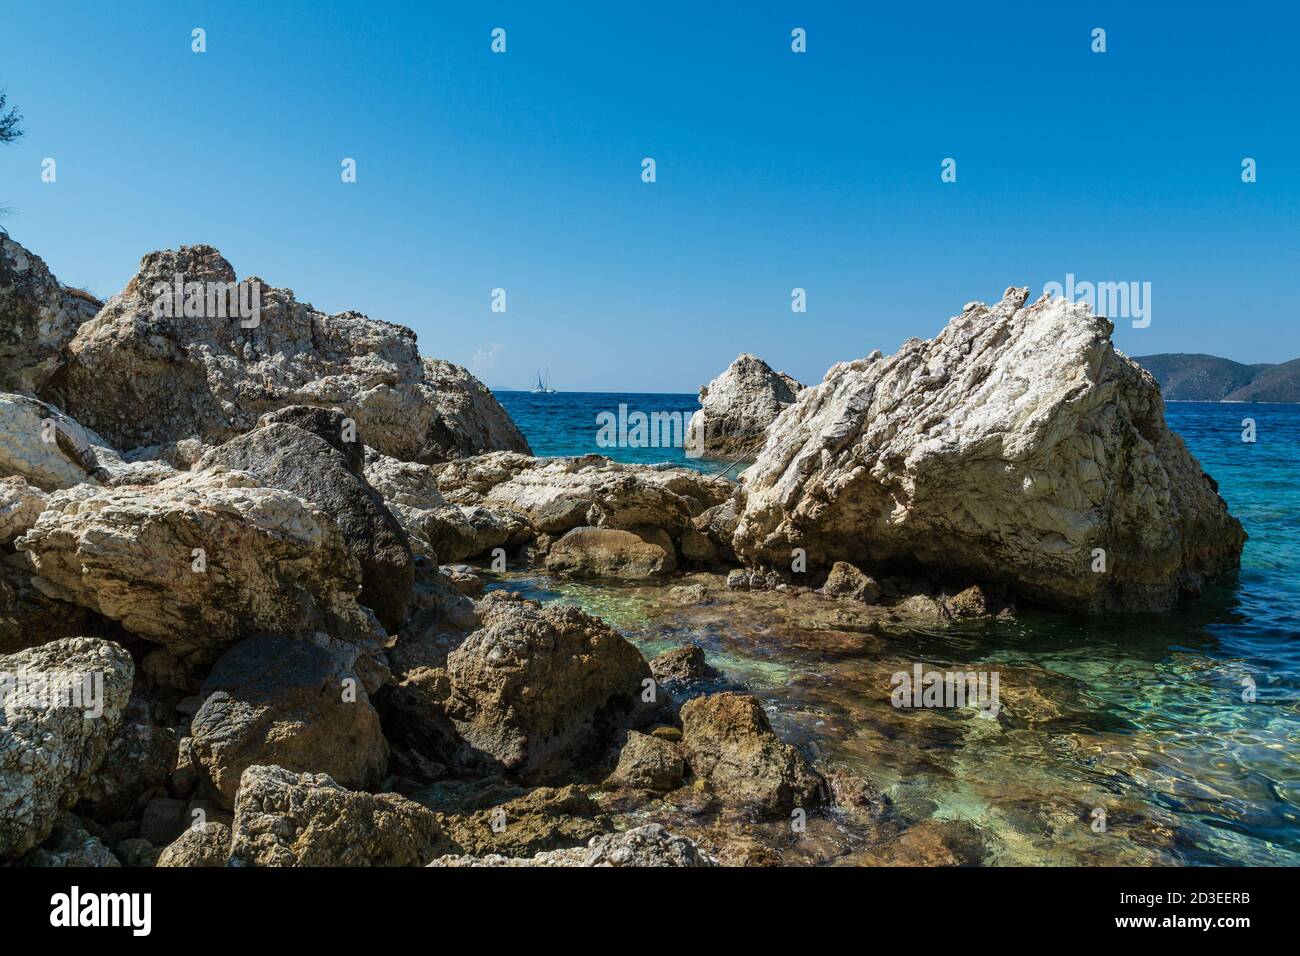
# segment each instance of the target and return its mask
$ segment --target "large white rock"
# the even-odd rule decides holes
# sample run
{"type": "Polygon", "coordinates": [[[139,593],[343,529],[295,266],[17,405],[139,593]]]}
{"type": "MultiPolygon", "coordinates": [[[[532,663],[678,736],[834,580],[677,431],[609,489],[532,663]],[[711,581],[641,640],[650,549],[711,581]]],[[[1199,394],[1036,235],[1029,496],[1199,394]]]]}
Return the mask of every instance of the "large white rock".
{"type": "Polygon", "coordinates": [[[804,386],[785,373],[778,373],[756,356],[744,352],[720,375],[698,391],[702,407],[690,419],[688,448],[701,448],[708,457],[750,455],[758,451],[763,445],[768,427],[786,407],[793,403],[804,386]]]}
{"type": "Polygon", "coordinates": [[[425,358],[423,364],[425,379],[434,388],[438,417],[429,432],[430,445],[442,459],[458,458],[493,451],[510,451],[531,455],[531,449],[513,421],[488,388],[466,369],[441,359],[425,358]]]}
{"type": "Polygon", "coordinates": [[[775,421],[756,463],[744,473],[745,504],[732,543],[748,562],[790,568],[792,548],[806,548],[810,568],[843,559],[862,565],[916,564],[961,578],[1008,582],[1025,599],[1084,611],[1164,609],[1215,576],[1238,567],[1244,534],[1209,478],[1164,421],[1161,396],[1153,378],[1112,346],[1112,324],[1083,305],[1045,297],[1025,308],[1027,290],[1011,288],[995,307],[972,302],[933,340],[909,339],[896,354],[839,364],[775,421]],[[1105,551],[1105,571],[1095,571],[1099,551],[1105,551]]]}

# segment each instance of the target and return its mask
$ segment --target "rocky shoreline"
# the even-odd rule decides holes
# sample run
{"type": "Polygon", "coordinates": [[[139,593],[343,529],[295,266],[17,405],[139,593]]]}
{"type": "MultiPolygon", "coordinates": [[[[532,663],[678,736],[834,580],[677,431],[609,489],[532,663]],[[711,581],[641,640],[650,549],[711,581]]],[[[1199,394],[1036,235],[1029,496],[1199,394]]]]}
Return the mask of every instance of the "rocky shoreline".
{"type": "Polygon", "coordinates": [[[528,601],[500,584],[530,568],[576,580],[646,582],[685,606],[720,601],[811,603],[866,630],[903,623],[926,627],[1011,616],[1026,602],[1078,612],[1161,610],[1238,566],[1244,534],[1209,478],[1166,425],[1156,383],[1110,344],[1110,323],[1081,307],[1012,289],[992,308],[973,302],[936,338],[833,367],[819,386],[801,387],[747,355],[710,386],[696,428],[720,434],[714,448],[758,453],[739,484],[684,469],[623,464],[598,456],[538,459],[490,392],[463,368],[419,355],[412,331],[350,312],[329,316],[264,283],[257,325],[207,315],[202,290],[237,283],[234,269],[210,246],[150,253],[123,291],[102,305],[63,288],[34,254],[5,237],[0,243],[0,671],[0,860],[6,865],[280,866],[311,865],[559,866],[764,864],[782,862],[780,833],[828,819],[875,834],[864,863],[975,861],[959,828],[896,829],[885,797],[870,784],[781,740],[760,703],[687,644],[649,660],[608,622],[569,605],[528,601]],[[153,290],[179,276],[194,284],[194,314],[160,316],[153,290]],[[648,817],[663,809],[722,821],[686,837],[648,817]]]}

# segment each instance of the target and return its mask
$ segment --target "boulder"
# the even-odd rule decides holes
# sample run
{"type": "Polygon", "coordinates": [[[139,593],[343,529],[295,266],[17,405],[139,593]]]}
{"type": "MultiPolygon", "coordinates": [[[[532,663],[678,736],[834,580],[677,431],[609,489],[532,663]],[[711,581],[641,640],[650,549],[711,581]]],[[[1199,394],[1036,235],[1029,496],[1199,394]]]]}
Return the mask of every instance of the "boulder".
{"type": "Polygon", "coordinates": [[[242,773],[251,765],[272,763],[291,771],[325,773],[347,788],[362,789],[378,786],[387,769],[388,749],[377,715],[358,676],[349,667],[350,662],[313,643],[277,635],[259,635],[239,643],[221,656],[200,689],[203,702],[191,723],[194,753],[227,806],[233,806],[242,773]]]}
{"type": "MultiPolygon", "coordinates": [[[[362,586],[358,601],[373,610],[386,629],[395,630],[404,623],[414,580],[413,559],[405,534],[376,491],[370,487],[358,465],[328,440],[293,423],[271,421],[206,453],[195,467],[195,471],[241,471],[255,476],[262,485],[290,492],[320,509],[333,520],[360,566],[362,586]]],[[[327,435],[334,429],[321,428],[327,435]]],[[[323,418],[329,412],[318,410],[323,418]]]]}
{"type": "Polygon", "coordinates": [[[837,561],[833,566],[821,591],[831,597],[854,600],[873,605],[881,596],[881,589],[876,580],[848,562],[837,561]]]}
{"type": "Polygon", "coordinates": [[[437,458],[428,432],[436,419],[436,393],[426,382],[413,331],[350,311],[330,316],[296,300],[292,291],[264,285],[257,277],[245,277],[243,291],[249,318],[217,310],[219,293],[237,280],[234,270],[214,247],[200,245],[150,253],[142,259],[138,274],[67,342],[65,360],[40,393],[123,449],[161,445],[193,437],[216,445],[253,428],[262,413],[297,404],[336,406],[355,421],[367,444],[406,461],[437,458]],[[169,299],[177,277],[194,291],[188,315],[170,316],[169,299]]]}
{"type": "Polygon", "coordinates": [[[486,386],[464,368],[440,359],[424,358],[423,363],[425,379],[433,389],[436,414],[428,432],[430,449],[443,459],[460,458],[492,451],[506,451],[532,455],[531,449],[511,418],[486,386]]]}
{"type": "Polygon", "coordinates": [[[22,477],[14,476],[0,479],[0,546],[7,546],[19,535],[23,533],[31,527],[44,509],[47,496],[37,488],[33,487],[22,477]]]}
{"type": "Polygon", "coordinates": [[[795,402],[804,386],[786,374],[777,372],[756,356],[746,353],[738,356],[722,374],[698,391],[702,408],[694,413],[690,421],[688,448],[702,448],[705,457],[751,456],[763,447],[768,427],[786,407],[795,402]]]}
{"type": "Polygon", "coordinates": [[[81,326],[98,312],[101,303],[89,293],[63,286],[51,273],[44,261],[7,235],[0,232],[0,391],[33,393],[42,386],[58,365],[61,350],[81,326]]]}
{"type": "Polygon", "coordinates": [[[710,680],[717,678],[717,671],[707,663],[703,649],[695,644],[688,644],[662,653],[651,660],[649,666],[655,680],[659,685],[687,684],[710,680]]]}
{"type": "MultiPolygon", "coordinates": [[[[454,852],[476,856],[497,853],[513,857],[526,857],[541,851],[584,846],[588,840],[610,828],[611,822],[601,813],[598,805],[578,786],[569,785],[561,788],[538,787],[520,796],[466,813],[438,814],[443,837],[439,844],[438,855],[454,852]]],[[[414,799],[437,811],[436,795],[442,788],[436,786],[415,795],[414,799]]],[[[484,788],[486,798],[501,788],[489,785],[484,788]]]]}
{"type": "Polygon", "coordinates": [[[65,817],[44,844],[23,856],[18,865],[26,867],[54,868],[121,867],[122,863],[97,836],[91,834],[77,824],[75,817],[65,817]]]}
{"type": "Polygon", "coordinates": [[[0,859],[20,856],[49,837],[61,811],[71,808],[99,766],[121,724],[136,672],[130,656],[117,644],[91,638],[66,638],[0,657],[0,859]]]}
{"type": "Polygon", "coordinates": [[[1036,603],[1087,612],[1166,610],[1183,594],[1237,567],[1245,535],[1217,492],[1217,487],[1166,424],[1155,379],[1112,346],[1112,324],[1083,305],[1045,296],[1026,307],[1027,289],[1012,289],[992,308],[972,302],[933,340],[910,339],[892,358],[872,357],[836,365],[773,423],[757,462],[742,475],[745,504],[733,541],[737,554],[750,563],[786,564],[794,547],[805,548],[810,569],[840,560],[871,566],[918,565],[943,576],[1004,583],[1036,603]],[[1103,551],[1106,570],[1094,570],[1103,551]]]}
{"type": "Polygon", "coordinates": [[[440,867],[707,867],[716,865],[691,839],[670,834],[661,824],[648,824],[625,831],[593,837],[586,848],[563,849],[541,852],[530,858],[509,857],[496,854],[478,857],[470,856],[442,856],[428,865],[440,867]]]}
{"type": "Polygon", "coordinates": [[[122,724],[110,743],[104,761],[83,789],[76,810],[79,815],[103,823],[109,823],[136,815],[146,799],[163,793],[169,778],[177,766],[179,737],[175,728],[159,726],[153,720],[148,703],[143,698],[131,697],[122,724]]]}
{"type": "Polygon", "coordinates": [[[673,542],[662,529],[650,527],[629,531],[611,528],[579,527],[569,531],[551,546],[545,560],[547,569],[580,577],[600,577],[638,579],[662,576],[673,571],[677,565],[673,542]]]}
{"type": "Polygon", "coordinates": [[[163,850],[155,865],[159,867],[225,867],[229,859],[232,836],[230,827],[220,822],[209,822],[199,826],[190,826],[174,841],[163,850]]]}
{"type": "Polygon", "coordinates": [[[706,782],[723,801],[768,814],[787,812],[796,807],[809,808],[822,802],[824,794],[823,782],[794,747],[783,742],[776,736],[760,704],[752,696],[726,692],[689,700],[681,709],[682,748],[694,777],[706,782]]]}
{"type": "Polygon", "coordinates": [[[145,660],[145,669],[166,686],[184,686],[186,668],[207,664],[241,637],[264,631],[302,635],[319,631],[377,653],[384,634],[373,616],[356,602],[361,571],[337,525],[322,512],[287,491],[261,487],[246,473],[189,472],[148,487],[99,488],[83,485],[51,495],[37,524],[14,542],[17,549],[28,554],[39,577],[33,580],[50,597],[86,607],[120,624],[131,633],[165,647],[166,655],[145,660]]]}
{"type": "Polygon", "coordinates": [[[126,468],[122,458],[100,435],[84,427],[52,405],[27,396],[0,393],[0,433],[6,437],[0,445],[0,477],[18,476],[40,490],[48,492],[86,482],[94,484],[111,483],[112,476],[126,468]]]}
{"type": "Polygon", "coordinates": [[[603,622],[572,606],[542,605],[497,591],[478,603],[483,624],[446,658],[449,687],[446,711],[465,744],[464,762],[541,778],[603,755],[614,732],[647,719],[651,705],[642,702],[643,682],[650,680],[649,668],[637,649],[603,622]]]}
{"type": "Polygon", "coordinates": [[[230,854],[230,865],[274,867],[295,866],[401,866],[424,865],[432,859],[440,828],[432,811],[395,793],[373,794],[347,790],[324,774],[295,773],[277,766],[253,766],[245,770],[238,789],[230,854]]]}
{"type": "Polygon", "coordinates": [[[663,791],[673,790],[682,784],[686,768],[679,746],[662,739],[635,731],[629,731],[625,742],[620,751],[616,767],[605,782],[617,787],[663,791]]]}

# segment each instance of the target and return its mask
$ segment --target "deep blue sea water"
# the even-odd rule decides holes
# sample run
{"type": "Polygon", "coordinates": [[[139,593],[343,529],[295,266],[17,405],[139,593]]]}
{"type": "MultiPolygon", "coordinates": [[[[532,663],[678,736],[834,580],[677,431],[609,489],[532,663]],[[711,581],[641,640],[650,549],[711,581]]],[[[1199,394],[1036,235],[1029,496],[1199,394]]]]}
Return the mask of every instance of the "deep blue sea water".
{"type": "MultiPolygon", "coordinates": [[[[935,817],[966,819],[996,836],[1003,862],[1108,862],[1129,858],[1099,855],[1084,824],[1081,840],[1064,839],[1056,822],[1050,839],[1039,832],[1047,818],[1072,817],[1087,802],[1111,800],[1119,829],[1126,824],[1155,862],[1194,864],[1300,864],[1300,519],[1300,405],[1172,403],[1166,418],[1213,479],[1249,535],[1239,576],[1166,614],[1078,618],[1032,610],[981,633],[915,633],[906,638],[907,651],[927,661],[1030,669],[1071,689],[1057,724],[954,745],[949,735],[922,745],[932,754],[945,751],[943,773],[925,774],[927,756],[892,787],[896,801],[906,807],[910,783],[935,817]],[[1243,419],[1255,420],[1256,442],[1242,442],[1243,419]],[[1242,699],[1248,684],[1256,689],[1253,703],[1242,699]],[[1027,825],[1025,803],[1035,807],[1027,825]]],[[[695,396],[499,392],[498,396],[540,456],[600,452],[621,461],[670,463],[716,471],[730,464],[688,459],[679,448],[598,448],[596,415],[624,403],[633,409],[690,413],[698,406],[695,396]]],[[[762,654],[773,675],[765,686],[760,669],[745,671],[753,689],[767,703],[777,725],[812,750],[858,760],[859,770],[884,784],[890,761],[857,740],[818,738],[831,701],[872,694],[850,662],[832,656],[811,659],[805,650],[798,659],[762,654]],[[815,681],[823,714],[806,720],[813,695],[799,689],[815,681]]],[[[556,595],[608,614],[621,613],[607,592],[576,590],[556,595]]],[[[631,638],[649,647],[665,635],[631,615],[619,624],[631,638]]],[[[703,631],[691,637],[722,656],[742,645],[703,631]]],[[[737,672],[754,663],[757,651],[748,662],[733,658],[737,672]]]]}

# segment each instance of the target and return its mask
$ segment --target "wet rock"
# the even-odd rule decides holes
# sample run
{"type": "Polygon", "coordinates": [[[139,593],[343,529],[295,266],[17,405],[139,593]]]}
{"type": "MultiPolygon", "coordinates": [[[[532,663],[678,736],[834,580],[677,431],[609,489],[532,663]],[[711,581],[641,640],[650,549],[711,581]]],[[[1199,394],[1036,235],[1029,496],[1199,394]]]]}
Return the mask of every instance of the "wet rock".
{"type": "Polygon", "coordinates": [[[987,616],[990,612],[988,599],[982,589],[978,585],[973,585],[946,599],[944,603],[951,617],[955,619],[967,619],[987,616]]]}
{"type": "Polygon", "coordinates": [[[580,577],[605,577],[637,580],[668,574],[676,568],[676,557],[671,539],[661,529],[648,527],[630,531],[608,528],[580,527],[572,529],[552,545],[545,561],[547,569],[580,577]]]}
{"type": "Polygon", "coordinates": [[[979,833],[972,825],[962,822],[927,819],[905,830],[902,835],[883,847],[865,854],[863,861],[866,865],[889,866],[944,866],[975,865],[982,861],[987,852],[979,833]]]}
{"type": "Polygon", "coordinates": [[[159,867],[225,867],[229,859],[232,836],[230,827],[220,822],[209,822],[201,826],[190,827],[162,851],[155,864],[159,867]]]}
{"type": "Polygon", "coordinates": [[[664,685],[679,683],[686,684],[710,680],[717,678],[717,671],[708,664],[702,648],[694,644],[689,644],[660,654],[649,662],[650,670],[657,683],[664,685]]]}
{"type": "Polygon", "coordinates": [[[677,603],[683,605],[696,605],[703,604],[708,598],[709,591],[704,584],[694,583],[696,584],[680,585],[670,588],[669,595],[677,603]]]}
{"type": "Polygon", "coordinates": [[[464,368],[440,359],[424,358],[423,363],[425,379],[433,388],[437,414],[429,428],[429,447],[442,459],[460,458],[495,451],[506,451],[532,455],[531,449],[511,418],[486,386],[464,368]]]}
{"type": "Polygon", "coordinates": [[[892,561],[916,563],[945,576],[1008,583],[1021,596],[1043,604],[1088,612],[1158,610],[1238,565],[1244,534],[1209,478],[1164,421],[1163,406],[1154,378],[1112,347],[1112,323],[1065,299],[1044,298],[1026,307],[1027,289],[1012,289],[992,308],[973,302],[933,340],[910,340],[891,358],[872,357],[835,366],[772,424],[764,451],[743,476],[746,503],[733,543],[747,563],[785,561],[793,547],[806,548],[810,568],[841,560],[879,565],[892,561]],[[1097,548],[1107,554],[1106,573],[1093,571],[1097,548]]]}
{"type": "MultiPolygon", "coordinates": [[[[592,837],[610,829],[610,821],[601,814],[600,809],[581,788],[571,785],[560,788],[540,787],[516,798],[463,815],[440,813],[438,817],[443,834],[437,849],[438,856],[453,853],[480,855],[496,853],[514,857],[525,857],[541,851],[584,846],[592,837]]],[[[426,791],[414,797],[422,804],[436,810],[435,791],[426,791]]]]}
{"type": "Polygon", "coordinates": [[[274,763],[290,771],[326,773],[343,786],[359,790],[377,786],[387,770],[388,747],[362,681],[350,667],[354,663],[312,643],[281,636],[267,635],[247,639],[223,654],[202,686],[203,703],[192,722],[193,751],[227,806],[233,806],[241,776],[250,765],[274,763]]]}
{"type": "Polygon", "coordinates": [[[15,541],[15,548],[28,554],[40,578],[36,583],[51,597],[88,608],[119,623],[131,633],[164,647],[167,653],[145,659],[145,670],[165,686],[186,686],[188,668],[206,664],[242,636],[265,631],[304,635],[320,631],[377,653],[383,634],[373,616],[356,602],[361,572],[337,526],[323,513],[289,492],[257,486],[249,475],[205,472],[181,475],[149,487],[96,488],[86,485],[55,493],[35,526],[15,541]]]}
{"type": "MultiPolygon", "coordinates": [[[[261,484],[297,495],[330,516],[341,532],[348,547],[360,564],[362,585],[359,601],[373,610],[383,625],[391,631],[404,622],[414,578],[413,558],[403,530],[352,460],[323,438],[292,424],[272,421],[205,454],[195,467],[195,471],[241,471],[255,476],[261,484]]],[[[323,409],[317,426],[328,435],[334,429],[323,409]]]]}
{"type": "Polygon", "coordinates": [[[689,424],[690,448],[700,448],[710,457],[732,457],[756,453],[763,446],[768,427],[786,407],[793,403],[804,386],[789,376],[772,370],[764,361],[746,352],[738,356],[722,374],[698,391],[702,408],[694,413],[689,424]]]}
{"type": "Polygon", "coordinates": [[[649,824],[623,832],[594,837],[586,848],[549,851],[537,854],[532,859],[492,855],[482,857],[460,856],[442,856],[428,865],[443,867],[613,867],[617,866],[652,867],[664,866],[685,867],[714,866],[714,862],[687,838],[672,835],[660,824],[649,824]]]}
{"type": "Polygon", "coordinates": [[[447,656],[449,688],[446,711],[465,743],[465,762],[542,778],[581,762],[599,758],[615,730],[644,722],[652,705],[642,702],[643,682],[651,680],[649,669],[639,652],[610,626],[572,606],[541,605],[496,591],[478,604],[483,625],[447,656]]]}
{"type": "Polygon", "coordinates": [[[89,638],[65,638],[0,658],[0,673],[7,683],[0,697],[0,858],[19,856],[39,844],[51,833],[60,813],[74,803],[100,765],[121,722],[134,679],[134,667],[129,655],[117,644],[89,638]]]}
{"type": "Polygon", "coordinates": [[[427,808],[395,794],[371,794],[346,790],[325,774],[298,774],[275,766],[253,766],[245,770],[238,789],[230,857],[231,866],[421,866],[430,861],[440,832],[436,818],[427,808]]]}
{"type": "Polygon", "coordinates": [[[864,603],[872,604],[879,600],[881,593],[881,588],[875,580],[851,564],[842,561],[834,563],[822,591],[829,596],[860,601],[864,603]]]}
{"type": "Polygon", "coordinates": [[[33,393],[42,386],[57,366],[61,350],[74,335],[80,326],[98,312],[101,303],[89,293],[63,286],[51,273],[43,260],[6,235],[0,235],[0,390],[33,393]]]}
{"type": "Polygon", "coordinates": [[[681,785],[686,769],[680,750],[674,743],[635,731],[629,731],[626,741],[619,753],[617,765],[607,780],[607,784],[618,787],[664,791],[672,790],[681,785]]]}
{"type": "Polygon", "coordinates": [[[743,806],[765,813],[780,813],[796,807],[809,808],[822,802],[823,784],[798,751],[777,737],[758,701],[747,695],[727,692],[696,698],[683,705],[680,714],[683,732],[682,747],[694,777],[704,781],[726,802],[743,806]]]}
{"type": "Polygon", "coordinates": [[[139,697],[132,697],[121,726],[110,743],[105,759],[82,792],[77,808],[78,814],[102,822],[109,822],[135,815],[144,799],[161,793],[177,763],[178,737],[175,728],[155,725],[148,703],[139,697]]]}

